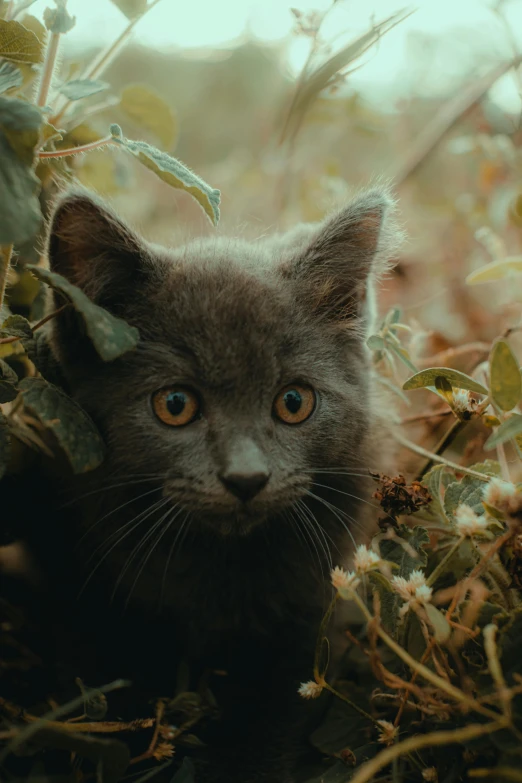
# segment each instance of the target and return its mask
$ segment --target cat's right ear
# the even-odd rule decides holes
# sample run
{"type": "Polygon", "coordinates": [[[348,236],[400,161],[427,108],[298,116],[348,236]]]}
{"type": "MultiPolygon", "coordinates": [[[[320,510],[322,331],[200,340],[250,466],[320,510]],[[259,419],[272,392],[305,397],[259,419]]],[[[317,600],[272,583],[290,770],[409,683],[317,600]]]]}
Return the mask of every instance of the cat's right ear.
{"type": "Polygon", "coordinates": [[[125,305],[126,294],[140,286],[140,278],[147,274],[148,256],[145,244],[128,226],[117,217],[110,207],[89,193],[77,189],[64,195],[56,202],[50,221],[47,250],[51,271],[58,273],[77,286],[95,303],[118,314],[125,305]]]}

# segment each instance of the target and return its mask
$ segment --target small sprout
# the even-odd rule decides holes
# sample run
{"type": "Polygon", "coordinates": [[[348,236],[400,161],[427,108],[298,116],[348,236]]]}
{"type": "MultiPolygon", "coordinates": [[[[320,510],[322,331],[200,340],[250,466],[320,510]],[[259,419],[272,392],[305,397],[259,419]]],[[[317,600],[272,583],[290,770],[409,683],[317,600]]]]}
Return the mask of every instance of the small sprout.
{"type": "Polygon", "coordinates": [[[419,570],[413,570],[407,580],[403,577],[396,576],[392,578],[391,583],[394,589],[405,601],[399,612],[402,618],[408,612],[410,608],[416,608],[431,602],[432,590],[426,583],[425,576],[423,572],[419,570]]]}
{"type": "Polygon", "coordinates": [[[377,722],[381,729],[381,732],[378,736],[377,740],[381,743],[386,745],[390,745],[394,743],[398,735],[399,727],[394,725],[390,722],[386,720],[378,720],[377,722]]]}
{"type": "Polygon", "coordinates": [[[438,776],[437,771],[435,767],[429,767],[422,770],[422,779],[428,783],[438,783],[438,776]]]}
{"type": "Polygon", "coordinates": [[[455,511],[455,518],[456,522],[455,526],[458,534],[463,537],[472,537],[476,535],[483,535],[490,524],[484,515],[477,515],[469,505],[465,504],[461,504],[455,511]]]}
{"type": "Polygon", "coordinates": [[[349,592],[348,591],[356,589],[360,583],[360,580],[355,572],[351,571],[346,571],[337,565],[331,572],[331,580],[332,584],[338,591],[342,598],[346,600],[350,598],[349,592]]]}
{"type": "Polygon", "coordinates": [[[359,545],[356,549],[354,560],[355,571],[359,575],[365,574],[379,566],[382,562],[380,557],[376,553],[369,549],[364,545],[359,545]]]}
{"type": "Polygon", "coordinates": [[[308,699],[316,699],[322,694],[323,686],[311,680],[301,684],[298,690],[299,695],[303,698],[308,699]]]}

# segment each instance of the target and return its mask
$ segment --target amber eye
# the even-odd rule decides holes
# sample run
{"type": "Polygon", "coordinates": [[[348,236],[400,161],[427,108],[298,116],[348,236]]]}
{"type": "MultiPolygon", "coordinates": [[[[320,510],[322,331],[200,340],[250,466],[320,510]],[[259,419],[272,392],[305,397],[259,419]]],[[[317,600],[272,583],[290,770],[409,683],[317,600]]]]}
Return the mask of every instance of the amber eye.
{"type": "Polygon", "coordinates": [[[182,388],[167,388],[157,391],[152,398],[152,403],[154,411],[157,417],[164,423],[171,426],[182,426],[190,423],[195,419],[199,411],[199,402],[195,394],[190,390],[182,388]]]}
{"type": "Polygon", "coordinates": [[[310,417],[314,410],[316,402],[316,395],[312,388],[307,386],[293,385],[282,389],[277,396],[274,402],[274,413],[283,422],[289,424],[298,424],[304,421],[310,417]]]}

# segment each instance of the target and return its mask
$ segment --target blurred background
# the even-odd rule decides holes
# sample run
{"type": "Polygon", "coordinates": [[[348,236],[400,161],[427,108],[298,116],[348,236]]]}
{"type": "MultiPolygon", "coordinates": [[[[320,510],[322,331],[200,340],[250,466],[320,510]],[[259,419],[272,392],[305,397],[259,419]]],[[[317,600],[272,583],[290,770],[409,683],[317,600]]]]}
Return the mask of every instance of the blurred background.
{"type": "MultiPolygon", "coordinates": [[[[446,363],[468,372],[487,356],[491,339],[520,323],[521,276],[473,287],[464,284],[467,274],[492,260],[521,254],[522,222],[522,67],[522,0],[420,0],[410,8],[392,0],[198,0],[160,0],[134,26],[127,45],[102,76],[112,87],[102,111],[90,120],[87,112],[74,144],[107,132],[108,124],[118,121],[129,138],[144,138],[173,154],[222,192],[222,220],[217,230],[211,227],[197,204],[118,152],[103,150],[75,159],[79,178],[114,200],[118,209],[151,239],[168,244],[205,232],[235,232],[253,238],[303,220],[318,220],[361,187],[380,179],[389,180],[398,196],[401,218],[408,236],[395,271],[382,286],[383,311],[398,303],[414,332],[408,347],[417,367],[446,363]],[[137,82],[156,92],[173,111],[175,130],[165,137],[133,122],[120,99],[128,85],[137,82]]],[[[67,7],[77,24],[62,40],[62,78],[72,75],[127,28],[129,0],[69,0],[67,7]]],[[[48,0],[35,0],[29,14],[40,18],[48,0]]],[[[397,371],[402,380],[411,373],[402,366],[397,371]]],[[[99,109],[99,95],[88,99],[99,109]]]]}

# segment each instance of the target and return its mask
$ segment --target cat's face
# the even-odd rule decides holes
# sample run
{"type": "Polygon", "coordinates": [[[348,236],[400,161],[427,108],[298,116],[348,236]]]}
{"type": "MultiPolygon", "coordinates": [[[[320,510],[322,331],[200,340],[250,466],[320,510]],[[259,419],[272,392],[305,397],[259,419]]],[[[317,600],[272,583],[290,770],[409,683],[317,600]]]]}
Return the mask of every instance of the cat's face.
{"type": "Polygon", "coordinates": [[[292,514],[299,504],[310,499],[314,477],[321,472],[326,484],[342,470],[356,472],[366,468],[365,438],[370,416],[368,360],[362,326],[365,287],[376,252],[385,202],[374,194],[355,208],[320,227],[303,228],[290,237],[254,244],[222,239],[200,241],[171,252],[145,245],[98,205],[82,196],[63,201],[55,215],[49,253],[53,268],[84,288],[90,296],[139,328],[142,339],[137,349],[108,364],[98,361],[80,331],[75,315],[67,310],[55,324],[55,345],[70,381],[71,392],[98,424],[108,444],[108,455],[99,475],[148,477],[161,486],[166,512],[193,519],[221,534],[244,535],[267,520],[292,514]]]}

